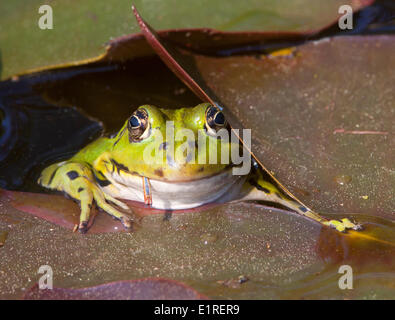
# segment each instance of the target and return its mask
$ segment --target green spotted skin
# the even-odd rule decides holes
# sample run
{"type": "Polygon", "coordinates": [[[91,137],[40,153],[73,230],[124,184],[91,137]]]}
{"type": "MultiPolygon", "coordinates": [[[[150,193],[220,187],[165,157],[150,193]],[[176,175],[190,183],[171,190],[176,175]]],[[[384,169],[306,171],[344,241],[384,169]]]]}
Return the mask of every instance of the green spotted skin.
{"type": "Polygon", "coordinates": [[[117,134],[112,137],[101,137],[84,148],[68,160],[53,164],[43,170],[37,182],[42,186],[49,189],[61,191],[79,203],[81,210],[79,228],[80,232],[86,232],[91,210],[94,203],[101,209],[115,218],[120,220],[126,228],[130,228],[132,224],[130,209],[122,200],[136,200],[160,209],[159,201],[176,202],[178,207],[182,207],[185,198],[185,206],[198,206],[214,200],[220,202],[224,197],[229,201],[241,201],[250,200],[276,203],[323,225],[335,228],[339,231],[359,228],[347,219],[338,220],[327,220],[282,192],[281,188],[268,180],[260,169],[254,168],[247,177],[233,176],[227,173],[232,164],[210,163],[199,163],[200,156],[205,156],[207,160],[212,152],[217,152],[217,159],[221,159],[221,152],[229,153],[231,149],[240,145],[227,141],[223,142],[211,133],[221,129],[230,130],[220,109],[205,103],[192,108],[162,109],[146,104],[138,108],[125,123],[117,134]],[[206,142],[206,148],[198,149],[193,159],[187,154],[181,163],[176,157],[169,156],[167,123],[172,122],[175,136],[186,129],[195,134],[185,140],[176,142],[175,148],[184,143],[197,146],[199,134],[206,142]],[[143,156],[145,149],[150,148],[163,151],[163,162],[159,164],[146,162],[143,156]]]}

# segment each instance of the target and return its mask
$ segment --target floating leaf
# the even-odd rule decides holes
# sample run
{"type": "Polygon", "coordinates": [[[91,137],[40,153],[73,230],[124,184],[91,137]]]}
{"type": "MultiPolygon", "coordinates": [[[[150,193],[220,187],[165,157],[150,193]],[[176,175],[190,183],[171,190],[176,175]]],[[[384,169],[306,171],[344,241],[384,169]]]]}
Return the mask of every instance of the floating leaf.
{"type": "Polygon", "coordinates": [[[121,281],[104,284],[92,287],[76,289],[58,288],[40,290],[37,283],[24,296],[24,300],[203,300],[207,298],[190,287],[174,280],[157,278],[149,278],[147,279],[141,279],[130,281],[121,281]]]}
{"type": "Polygon", "coordinates": [[[5,243],[8,235],[8,232],[6,231],[0,231],[0,249],[3,245],[4,246],[5,243]]]}
{"type": "MultiPolygon", "coordinates": [[[[123,0],[99,2],[94,0],[83,0],[73,3],[56,0],[50,3],[53,13],[53,30],[41,30],[38,26],[38,20],[43,15],[38,13],[38,8],[44,3],[40,0],[15,0],[13,1],[0,1],[0,78],[5,79],[34,68],[41,68],[56,65],[78,65],[97,60],[106,52],[106,44],[109,40],[138,31],[137,23],[130,16],[131,0],[123,0]]],[[[334,21],[338,18],[339,5],[348,4],[357,9],[370,4],[372,0],[357,1],[349,0],[315,0],[312,4],[311,0],[267,0],[263,1],[247,0],[242,2],[233,0],[224,8],[222,0],[186,1],[170,0],[161,1],[143,0],[135,0],[134,3],[148,20],[153,22],[156,29],[200,28],[205,27],[223,30],[252,30],[295,31],[318,30],[334,21]]],[[[184,31],[179,33],[177,37],[188,33],[184,31]]]]}
{"type": "MultiPolygon", "coordinates": [[[[77,204],[62,195],[39,194],[37,193],[10,191],[0,189],[0,203],[8,202],[16,209],[35,216],[70,230],[75,230],[75,226],[79,223],[80,208],[77,204]]],[[[139,219],[148,215],[159,214],[171,217],[171,215],[181,213],[200,212],[217,205],[213,203],[196,208],[174,211],[164,210],[151,208],[147,208],[144,204],[133,201],[125,201],[129,206],[133,212],[135,223],[132,230],[133,232],[137,230],[139,226],[139,219]]],[[[89,230],[89,234],[116,232],[125,232],[126,230],[118,220],[111,218],[108,214],[101,212],[94,208],[91,215],[89,230]]]]}
{"type": "MultiPolygon", "coordinates": [[[[391,245],[345,236],[284,212],[254,204],[226,204],[194,213],[173,215],[170,219],[160,215],[147,215],[141,221],[142,227],[135,233],[102,233],[85,236],[59,228],[14,209],[12,200],[2,198],[0,222],[4,226],[3,215],[22,220],[9,233],[0,264],[5,278],[14,284],[12,293],[5,281],[0,286],[2,297],[20,297],[27,278],[37,279],[37,267],[45,261],[57,270],[57,284],[63,287],[83,287],[125,279],[160,276],[186,282],[201,292],[213,298],[372,298],[393,297],[394,253],[391,245]],[[338,263],[351,263],[357,272],[355,289],[343,291],[338,288],[338,263]],[[236,289],[227,288],[216,281],[236,279],[240,274],[251,279],[236,289]]],[[[288,56],[260,54],[225,57],[189,54],[204,81],[232,110],[244,127],[249,128],[260,143],[256,153],[266,166],[294,193],[311,207],[332,217],[348,215],[367,224],[366,234],[393,243],[395,233],[393,223],[394,191],[393,152],[394,148],[393,127],[394,75],[390,66],[394,66],[394,36],[329,38],[296,46],[288,56]]],[[[117,130],[134,108],[143,103],[151,103],[163,107],[191,106],[200,102],[166,67],[154,54],[140,34],[113,42],[111,54],[114,58],[82,66],[48,71],[15,79],[13,86],[24,84],[31,87],[34,94],[55,105],[76,106],[88,114],[104,121],[107,133],[117,130]],[[141,48],[130,53],[129,48],[141,48]]],[[[52,195],[44,195],[56,203],[61,199],[52,195]]],[[[77,215],[78,207],[68,200],[63,200],[74,206],[77,215]]]]}

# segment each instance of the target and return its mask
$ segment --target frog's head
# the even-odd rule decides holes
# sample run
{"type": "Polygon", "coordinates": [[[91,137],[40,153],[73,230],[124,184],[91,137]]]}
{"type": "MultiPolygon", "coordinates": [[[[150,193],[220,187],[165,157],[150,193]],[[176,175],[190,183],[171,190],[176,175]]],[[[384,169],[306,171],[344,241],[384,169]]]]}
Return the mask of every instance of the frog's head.
{"type": "MultiPolygon", "coordinates": [[[[186,181],[198,179],[214,175],[228,167],[231,160],[230,152],[232,144],[231,140],[230,129],[223,114],[218,108],[207,103],[202,103],[193,108],[169,109],[162,109],[149,105],[140,106],[125,123],[121,130],[113,139],[113,146],[111,152],[111,156],[117,166],[131,173],[154,179],[173,181],[186,181]]],[[[233,145],[238,148],[238,142],[233,145]]]]}

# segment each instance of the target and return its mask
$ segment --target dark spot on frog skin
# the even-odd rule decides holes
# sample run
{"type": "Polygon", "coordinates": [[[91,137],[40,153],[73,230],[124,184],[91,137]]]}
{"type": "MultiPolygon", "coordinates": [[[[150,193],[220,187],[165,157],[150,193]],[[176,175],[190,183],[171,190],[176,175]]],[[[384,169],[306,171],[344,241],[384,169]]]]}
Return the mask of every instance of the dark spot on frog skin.
{"type": "Polygon", "coordinates": [[[265,188],[266,187],[259,186],[258,189],[266,193],[266,194],[270,194],[271,193],[269,189],[265,188]]]}
{"type": "Polygon", "coordinates": [[[71,171],[67,172],[67,176],[68,176],[70,180],[73,180],[79,177],[79,176],[78,172],[73,170],[74,171],[71,171]]]}
{"type": "Polygon", "coordinates": [[[126,126],[121,132],[119,135],[118,139],[117,139],[113,145],[114,148],[118,142],[119,142],[123,135],[126,129],[126,126]]]}
{"type": "MultiPolygon", "coordinates": [[[[94,171],[93,174],[94,172],[94,177],[97,182],[98,183],[100,187],[105,187],[111,184],[111,182],[106,179],[100,179],[95,173],[94,171]]],[[[104,177],[104,176],[100,170],[99,173],[99,174],[104,177]]]]}
{"type": "Polygon", "coordinates": [[[172,167],[176,167],[176,162],[175,164],[174,160],[170,154],[168,154],[167,153],[166,158],[168,165],[170,165],[172,167]]]}
{"type": "Polygon", "coordinates": [[[119,163],[113,159],[110,159],[111,163],[114,165],[117,170],[118,174],[120,173],[120,170],[122,170],[126,172],[130,172],[129,171],[128,167],[120,163],[119,163]]]}
{"type": "Polygon", "coordinates": [[[259,190],[262,191],[267,194],[270,194],[270,190],[264,187],[263,187],[256,182],[255,180],[251,179],[250,178],[249,183],[255,187],[259,190]]]}
{"type": "Polygon", "coordinates": [[[85,188],[79,187],[78,189],[78,193],[82,192],[84,189],[85,188]]]}
{"type": "Polygon", "coordinates": [[[51,185],[52,182],[58,169],[60,168],[58,166],[53,172],[51,175],[50,179],[49,180],[48,185],[51,185]]]}
{"type": "Polygon", "coordinates": [[[167,150],[168,143],[166,142],[164,142],[160,144],[159,149],[159,150],[163,150],[161,149],[166,150],[167,150]]]}
{"type": "Polygon", "coordinates": [[[198,170],[198,172],[203,172],[204,171],[204,167],[200,167],[198,170]]]}
{"type": "Polygon", "coordinates": [[[154,174],[160,177],[163,177],[164,175],[163,170],[161,169],[156,169],[154,172],[154,174]]]}

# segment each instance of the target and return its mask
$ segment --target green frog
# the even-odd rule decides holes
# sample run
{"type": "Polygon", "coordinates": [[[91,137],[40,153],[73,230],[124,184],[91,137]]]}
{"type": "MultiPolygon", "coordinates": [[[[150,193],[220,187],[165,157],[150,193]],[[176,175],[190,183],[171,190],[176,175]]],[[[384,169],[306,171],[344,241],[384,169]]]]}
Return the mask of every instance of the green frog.
{"type": "Polygon", "coordinates": [[[294,199],[282,190],[281,186],[272,181],[254,161],[247,174],[235,174],[235,169],[242,165],[233,161],[231,156],[232,150],[243,151],[239,141],[222,138],[218,133],[228,133],[232,131],[219,107],[203,103],[191,108],[163,109],[150,105],[139,106],[126,121],[118,133],[110,137],[102,137],[88,145],[68,160],[53,164],[43,170],[37,182],[44,187],[63,192],[80,203],[81,211],[78,228],[81,233],[86,232],[93,204],[115,218],[121,221],[125,228],[132,228],[132,217],[125,212],[131,210],[121,199],[142,202],[151,207],[166,210],[179,210],[197,207],[207,203],[251,200],[275,203],[321,224],[332,227],[341,232],[351,229],[359,230],[360,226],[347,219],[329,220],[319,215],[294,199]]]}

